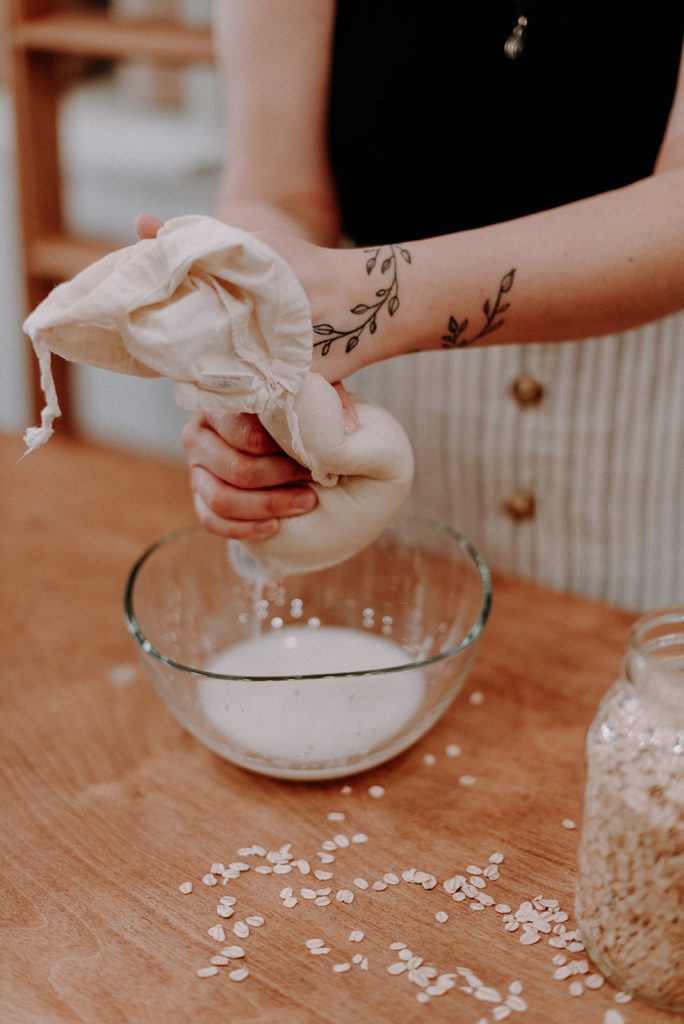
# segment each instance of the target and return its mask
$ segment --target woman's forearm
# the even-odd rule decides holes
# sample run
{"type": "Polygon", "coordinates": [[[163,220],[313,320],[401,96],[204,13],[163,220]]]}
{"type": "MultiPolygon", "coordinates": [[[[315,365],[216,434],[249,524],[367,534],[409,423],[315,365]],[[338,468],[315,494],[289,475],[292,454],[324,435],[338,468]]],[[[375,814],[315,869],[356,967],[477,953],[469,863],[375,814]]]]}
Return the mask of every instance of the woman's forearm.
{"type": "Polygon", "coordinates": [[[586,200],[500,224],[431,239],[336,253],[338,287],[307,288],[312,305],[315,336],[314,367],[329,378],[343,377],[365,365],[411,351],[496,344],[577,339],[626,329],[684,308],[684,169],[679,168],[586,200]]]}

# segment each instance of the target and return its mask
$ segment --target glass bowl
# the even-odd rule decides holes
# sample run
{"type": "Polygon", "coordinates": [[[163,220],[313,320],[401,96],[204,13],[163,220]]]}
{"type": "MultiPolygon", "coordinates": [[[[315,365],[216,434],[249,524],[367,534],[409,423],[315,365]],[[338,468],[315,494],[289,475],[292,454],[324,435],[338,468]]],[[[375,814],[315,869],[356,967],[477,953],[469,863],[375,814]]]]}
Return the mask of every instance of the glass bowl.
{"type": "Polygon", "coordinates": [[[421,517],[400,517],[374,544],[346,562],[321,571],[264,581],[238,572],[235,545],[195,527],[164,537],[143,553],[131,571],[125,591],[125,619],[157,693],[183,726],[215,753],[247,769],[277,777],[301,780],[334,778],[371,768],[410,746],[434,724],[461,689],[475,655],[491,606],[491,578],[485,561],[466,538],[452,528],[421,517]]]}

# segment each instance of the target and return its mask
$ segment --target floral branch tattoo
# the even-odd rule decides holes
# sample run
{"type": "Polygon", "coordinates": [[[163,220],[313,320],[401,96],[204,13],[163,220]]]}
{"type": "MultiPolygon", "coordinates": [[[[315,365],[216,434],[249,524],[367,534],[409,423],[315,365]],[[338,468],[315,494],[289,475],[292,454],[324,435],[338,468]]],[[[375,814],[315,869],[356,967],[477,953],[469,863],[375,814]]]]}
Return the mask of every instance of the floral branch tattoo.
{"type": "Polygon", "coordinates": [[[449,318],[448,325],[449,334],[442,336],[442,348],[457,348],[464,347],[499,329],[505,322],[501,315],[511,307],[509,302],[502,302],[502,296],[510,291],[513,285],[516,268],[512,268],[501,280],[497,296],[493,304],[486,298],[482,308],[485,318],[485,323],[478,333],[469,338],[465,338],[464,335],[469,325],[467,317],[460,324],[452,314],[449,318]]]}
{"type": "Polygon", "coordinates": [[[345,353],[351,352],[357,345],[363,332],[368,329],[369,334],[374,334],[377,329],[377,316],[386,307],[388,314],[393,317],[399,307],[399,296],[398,255],[408,264],[412,263],[409,250],[397,245],[389,245],[366,249],[366,274],[371,275],[384,250],[390,252],[381,260],[380,273],[388,276],[386,287],[378,288],[375,292],[376,302],[359,303],[348,311],[360,319],[349,329],[338,328],[329,323],[321,323],[313,326],[314,333],[321,338],[314,342],[314,347],[320,347],[322,356],[326,356],[335,342],[345,340],[345,353]]]}

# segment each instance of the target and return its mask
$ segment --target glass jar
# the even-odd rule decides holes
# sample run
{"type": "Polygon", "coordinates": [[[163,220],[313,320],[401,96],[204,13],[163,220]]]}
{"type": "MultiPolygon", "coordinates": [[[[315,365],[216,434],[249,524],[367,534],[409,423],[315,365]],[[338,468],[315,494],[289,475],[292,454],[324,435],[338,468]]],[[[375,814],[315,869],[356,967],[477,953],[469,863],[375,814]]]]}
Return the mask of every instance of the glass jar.
{"type": "Polygon", "coordinates": [[[656,610],[637,620],[629,635],[621,676],[604,696],[586,739],[587,776],[576,902],[577,919],[587,951],[602,973],[622,989],[656,1006],[684,1012],[684,606],[656,610]]]}

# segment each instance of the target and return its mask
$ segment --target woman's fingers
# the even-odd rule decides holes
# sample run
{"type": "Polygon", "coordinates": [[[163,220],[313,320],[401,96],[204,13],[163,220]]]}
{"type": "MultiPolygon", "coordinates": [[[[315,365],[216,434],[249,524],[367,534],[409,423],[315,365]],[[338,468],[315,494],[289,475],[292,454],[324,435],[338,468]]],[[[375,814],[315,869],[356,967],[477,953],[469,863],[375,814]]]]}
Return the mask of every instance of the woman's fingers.
{"type": "Polygon", "coordinates": [[[191,468],[191,485],[194,493],[199,495],[212,513],[225,520],[256,521],[300,515],[312,510],[318,502],[315,493],[310,487],[296,487],[296,486],[250,489],[234,486],[216,476],[201,465],[194,464],[191,468]]]}
{"type": "Polygon", "coordinates": [[[224,538],[238,540],[260,540],[277,533],[279,526],[279,519],[273,519],[254,521],[246,521],[226,519],[213,512],[205,502],[201,495],[195,492],[193,498],[195,512],[202,526],[208,531],[224,538]]]}
{"type": "Polygon", "coordinates": [[[163,225],[163,221],[147,213],[139,213],[135,219],[135,229],[140,239],[146,239],[155,238],[159,230],[163,225]]]}

